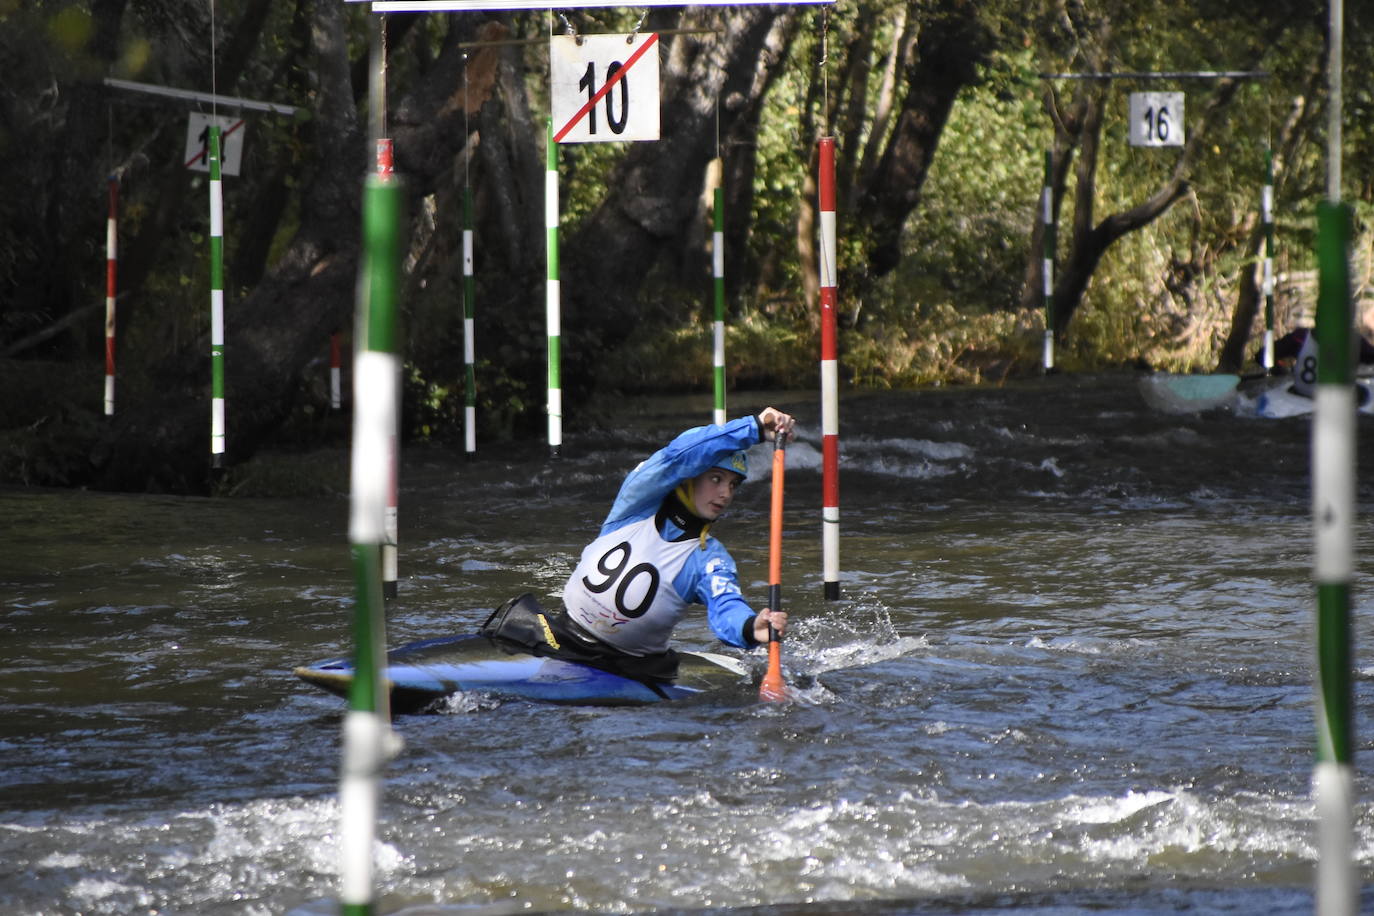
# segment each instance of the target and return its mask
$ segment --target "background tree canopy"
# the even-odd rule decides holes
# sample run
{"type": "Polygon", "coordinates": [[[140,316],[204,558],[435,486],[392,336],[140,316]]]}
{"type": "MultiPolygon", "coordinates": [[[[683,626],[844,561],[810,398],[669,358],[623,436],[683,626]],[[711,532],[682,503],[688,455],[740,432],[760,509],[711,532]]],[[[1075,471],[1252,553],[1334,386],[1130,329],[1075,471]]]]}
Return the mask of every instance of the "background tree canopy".
{"type": "MultiPolygon", "coordinates": [[[[711,191],[723,188],[730,384],[812,387],[818,358],[815,159],[818,137],[836,137],[842,371],[847,385],[894,386],[994,380],[1037,371],[1043,332],[1040,201],[1047,151],[1059,230],[1054,284],[1060,366],[1070,370],[1142,363],[1173,370],[1239,369],[1252,355],[1259,322],[1260,197],[1267,154],[1275,162],[1279,330],[1311,320],[1314,215],[1326,178],[1326,9],[1291,0],[1255,5],[1223,0],[839,0],[832,6],[671,7],[377,16],[342,0],[171,2],[167,0],[0,0],[0,386],[0,480],[200,493],[208,487],[209,220],[205,174],[184,167],[187,115],[207,107],[111,87],[109,78],[300,106],[297,118],[247,112],[242,174],[225,179],[226,358],[230,458],[242,461],[263,446],[315,442],[328,430],[329,335],[352,336],[362,177],[372,165],[373,123],[391,137],[410,203],[403,312],[406,435],[412,439],[459,439],[463,420],[463,199],[474,198],[479,437],[535,436],[544,428],[544,124],[549,111],[548,34],[660,31],[662,138],[655,142],[560,147],[564,399],[571,426],[596,397],[650,390],[709,390],[711,377],[711,191]],[[1186,92],[1187,144],[1155,150],[1128,144],[1127,97],[1142,89],[1186,92]],[[102,415],[107,198],[112,177],[118,186],[117,410],[102,415]],[[1262,72],[1250,79],[1065,79],[1045,75],[1204,71],[1262,72]],[[385,107],[369,104],[370,33],[385,31],[385,107]]],[[[1367,80],[1345,80],[1344,193],[1356,208],[1358,290],[1370,271],[1371,101],[1367,80]]],[[[1366,73],[1374,61],[1368,5],[1346,4],[1345,72],[1366,73]]]]}

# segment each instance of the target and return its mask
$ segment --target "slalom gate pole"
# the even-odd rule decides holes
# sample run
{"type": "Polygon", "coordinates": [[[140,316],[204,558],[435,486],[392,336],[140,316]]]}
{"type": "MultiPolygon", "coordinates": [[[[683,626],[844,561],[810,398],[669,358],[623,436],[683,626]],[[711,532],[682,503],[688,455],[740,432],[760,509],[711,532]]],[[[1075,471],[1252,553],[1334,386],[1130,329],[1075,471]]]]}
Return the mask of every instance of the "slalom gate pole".
{"type": "Polygon", "coordinates": [[[1041,201],[1043,234],[1042,269],[1042,299],[1044,311],[1045,328],[1043,341],[1042,360],[1043,369],[1047,372],[1054,368],[1054,306],[1053,297],[1054,265],[1056,250],[1056,227],[1053,208],[1053,151],[1048,149],[1045,153],[1045,173],[1041,201]]]}
{"type": "Polygon", "coordinates": [[[1329,11],[1328,60],[1327,200],[1318,205],[1318,299],[1315,329],[1318,346],[1317,382],[1312,425],[1314,572],[1317,600],[1315,628],[1317,735],[1313,782],[1318,831],[1315,894],[1316,916],[1354,916],[1358,908],[1359,880],[1354,858],[1353,828],[1355,797],[1353,768],[1350,582],[1353,576],[1356,445],[1356,406],[1353,379],[1354,349],[1349,254],[1353,211],[1341,203],[1342,147],[1342,110],[1343,0],[1332,0],[1329,11]]]}
{"type": "Polygon", "coordinates": [[[108,198],[106,280],[105,353],[104,414],[110,416],[114,415],[115,393],[115,352],[117,273],[117,222],[119,183],[117,175],[111,174],[108,179],[108,198]]]}
{"type": "Polygon", "coordinates": [[[1318,819],[1316,913],[1320,916],[1354,916],[1359,892],[1353,845],[1355,795],[1353,769],[1350,583],[1353,575],[1357,404],[1352,366],[1352,316],[1348,254],[1352,217],[1350,207],[1330,201],[1318,205],[1319,289],[1316,328],[1318,347],[1317,383],[1312,431],[1313,476],[1312,509],[1315,554],[1316,616],[1316,682],[1317,735],[1313,785],[1318,819]]]}
{"type": "Polygon", "coordinates": [[[342,408],[342,391],[341,366],[342,362],[339,332],[335,331],[330,334],[330,387],[331,409],[336,411],[342,408]]]}
{"type": "Polygon", "coordinates": [[[823,137],[819,140],[818,177],[820,220],[819,273],[820,280],[823,498],[822,534],[824,599],[839,599],[839,483],[837,331],[836,309],[837,305],[837,261],[835,171],[835,138],[823,137]]]}
{"type": "Polygon", "coordinates": [[[1272,149],[1266,149],[1266,172],[1265,183],[1262,194],[1262,217],[1265,236],[1265,255],[1263,265],[1263,291],[1265,299],[1265,329],[1262,362],[1264,368],[1271,371],[1274,367],[1275,321],[1274,294],[1275,290],[1274,261],[1274,226],[1273,217],[1274,189],[1273,156],[1272,149]]]}
{"type": "Polygon", "coordinates": [[[464,316],[465,406],[464,410],[465,452],[470,456],[476,451],[476,396],[475,373],[475,292],[473,233],[474,221],[471,187],[464,187],[463,269],[464,281],[463,292],[464,316]]]}
{"type": "Polygon", "coordinates": [[[547,327],[547,393],[548,437],[551,457],[559,457],[562,443],[561,338],[561,293],[558,254],[559,200],[557,147],[553,135],[552,117],[546,120],[546,153],[545,218],[547,245],[546,323],[547,327]]]}
{"type": "Polygon", "coordinates": [[[396,353],[396,302],[400,276],[403,187],[393,176],[377,172],[366,177],[363,206],[363,242],[354,368],[354,412],[351,475],[350,538],[357,598],[354,610],[355,663],[344,727],[344,753],[340,787],[341,899],[343,916],[373,915],[374,849],[383,766],[398,748],[399,738],[391,731],[388,696],[380,671],[385,655],[385,602],[380,574],[382,550],[386,539],[390,477],[398,419],[400,360],[396,353]]]}
{"type": "Polygon", "coordinates": [[[727,421],[726,411],[725,338],[724,228],[724,215],[723,188],[716,186],[713,193],[713,225],[712,248],[714,298],[713,343],[714,406],[713,420],[716,425],[724,425],[727,421]]]}
{"type": "MultiPolygon", "coordinates": [[[[398,548],[399,538],[398,515],[398,474],[399,460],[398,427],[393,425],[390,438],[387,480],[388,484],[385,518],[385,533],[381,553],[383,592],[385,598],[395,598],[398,593],[398,548]]],[[[392,140],[380,137],[376,144],[376,175],[383,181],[394,182],[392,140]]],[[[400,385],[398,381],[394,389],[399,416],[400,385]]],[[[398,364],[397,371],[399,380],[400,368],[398,364]]]]}
{"type": "MultiPolygon", "coordinates": [[[[780,611],[782,607],[781,586],[781,566],[785,456],[784,448],[785,436],[775,430],[771,487],[768,608],[773,611],[780,611]]],[[[767,665],[759,686],[759,699],[768,703],[787,700],[787,692],[781,669],[780,656],[781,636],[775,632],[770,621],[767,665]]]]}
{"type": "Polygon", "coordinates": [[[211,465],[212,469],[224,469],[227,437],[225,419],[224,344],[223,217],[221,165],[221,129],[216,122],[208,126],[210,241],[211,349],[212,373],[211,465]]]}

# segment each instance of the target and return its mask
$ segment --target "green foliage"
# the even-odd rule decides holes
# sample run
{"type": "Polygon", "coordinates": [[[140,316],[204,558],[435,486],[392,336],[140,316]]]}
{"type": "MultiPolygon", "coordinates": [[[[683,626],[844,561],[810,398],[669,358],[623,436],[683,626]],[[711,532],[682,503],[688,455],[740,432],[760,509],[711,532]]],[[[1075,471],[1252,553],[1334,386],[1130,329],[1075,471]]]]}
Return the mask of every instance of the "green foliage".
{"type": "MultiPolygon", "coordinates": [[[[686,323],[667,330],[657,325],[640,325],[616,352],[607,356],[597,377],[600,386],[621,391],[713,391],[713,332],[711,319],[695,316],[686,323]]],[[[733,387],[794,387],[814,384],[819,356],[819,340],[810,331],[758,309],[746,309],[739,315],[726,319],[726,385],[733,387]]]]}
{"type": "Polygon", "coordinates": [[[904,243],[903,259],[890,293],[898,303],[956,301],[972,317],[990,310],[1015,308],[1021,291],[1027,244],[1036,216],[1048,130],[1031,75],[1033,59],[1029,52],[1021,52],[990,72],[982,85],[960,98],[949,118],[923,191],[923,204],[909,226],[904,243]]]}
{"type": "Polygon", "coordinates": [[[350,490],[350,459],[348,450],[340,448],[323,450],[315,448],[305,452],[283,451],[278,450],[261,452],[245,463],[230,466],[216,486],[216,495],[261,498],[307,498],[332,497],[347,498],[350,490]]]}
{"type": "Polygon", "coordinates": [[[66,486],[79,476],[82,466],[91,460],[87,447],[104,418],[97,413],[101,377],[94,371],[87,373],[73,372],[70,365],[60,362],[0,360],[0,389],[6,393],[0,400],[0,480],[26,485],[47,486],[66,486]]]}
{"type": "Polygon", "coordinates": [[[1044,324],[1040,313],[1003,310],[973,316],[947,303],[915,310],[906,323],[869,323],[859,329],[844,332],[841,337],[842,361],[857,386],[880,388],[900,388],[943,383],[977,383],[1001,380],[1013,374],[1035,371],[1044,324]]]}
{"type": "MultiPolygon", "coordinates": [[[[1038,369],[1043,324],[1038,310],[1021,308],[1039,202],[1043,151],[1052,139],[1040,72],[1079,70],[1100,41],[1103,66],[1124,70],[1263,68],[1272,78],[1247,82],[1213,125],[1189,173],[1189,192],[1161,218],[1115,243],[1102,259],[1056,357],[1061,366],[1085,369],[1142,362],[1177,371],[1212,368],[1254,258],[1252,243],[1266,146],[1293,124],[1295,141],[1281,149],[1276,203],[1280,328],[1310,315],[1315,295],[1312,218],[1326,178],[1322,16],[1295,0],[1248,6],[1222,0],[1072,4],[986,0],[978,14],[1001,42],[950,114],[905,233],[897,269],[870,281],[866,224],[854,185],[839,187],[841,364],[847,383],[877,387],[984,382],[1038,369]],[[1108,17],[1111,37],[1101,39],[1095,26],[1108,17]]],[[[0,344],[14,342],[103,297],[103,178],[111,168],[122,168],[120,246],[141,236],[165,202],[182,122],[159,103],[98,95],[99,78],[112,76],[177,86],[204,86],[211,8],[170,0],[145,0],[117,12],[108,3],[0,0],[0,59],[8,80],[0,98],[0,173],[9,177],[0,206],[0,344]]],[[[800,253],[798,219],[814,199],[814,140],[824,132],[841,138],[841,178],[875,136],[881,78],[902,14],[911,17],[917,59],[933,18],[966,8],[957,0],[841,0],[829,8],[801,10],[784,66],[764,98],[758,136],[739,138],[757,154],[752,210],[745,251],[731,252],[727,360],[731,385],[814,386],[818,353],[817,308],[806,285],[814,269],[800,253]],[[869,55],[864,97],[853,107],[845,95],[856,53],[869,55]]],[[[686,257],[643,265],[655,291],[617,352],[604,353],[593,302],[565,330],[565,373],[606,392],[711,388],[711,332],[700,283],[679,275],[686,257]]],[[[481,439],[504,438],[541,430],[545,358],[539,226],[531,226],[527,263],[479,277],[477,396],[481,439]]],[[[413,331],[406,345],[405,420],[408,437],[442,441],[461,436],[465,401],[458,243],[445,187],[434,187],[439,216],[404,302],[413,331]]],[[[204,179],[195,179],[157,241],[139,249],[154,261],[138,294],[121,303],[121,398],[153,383],[135,371],[206,332],[208,291],[204,179]]],[[[312,216],[304,190],[336,163],[313,145],[311,124],[254,117],[246,174],[225,184],[226,224],[239,228],[264,209],[264,195],[286,193],[281,217],[262,231],[271,264],[312,216]]],[[[1135,207],[1168,180],[1179,151],[1130,147],[1124,117],[1129,91],[1145,88],[1185,89],[1190,129],[1198,129],[1216,82],[1144,86],[1123,81],[1108,88],[1092,220],[1135,207]]],[[[232,87],[233,94],[310,105],[318,61],[292,51],[296,7],[274,6],[232,87]]],[[[1356,208],[1355,277],[1362,288],[1374,242],[1373,90],[1366,81],[1346,79],[1345,192],[1356,208]]],[[[475,27],[432,15],[398,30],[388,75],[391,98],[412,101],[434,76],[436,60],[475,27]]],[[[561,221],[567,233],[622,190],[611,179],[628,146],[586,143],[563,149],[561,221]]],[[[46,463],[50,480],[63,479],[60,437],[5,440],[6,473],[28,480],[46,463]]],[[[23,357],[57,357],[95,366],[101,326],[92,320],[23,357]]],[[[535,40],[524,48],[524,100],[538,127],[547,108],[547,47],[535,40]]],[[[1363,74],[1374,62],[1368,10],[1347,5],[1346,72],[1363,74]]],[[[641,9],[568,10],[566,22],[582,33],[628,31],[639,24],[641,9]]],[[[375,19],[361,4],[345,4],[343,14],[353,63],[361,73],[375,19]]],[[[58,397],[35,393],[52,408],[4,427],[81,429],[58,397]]],[[[516,38],[564,27],[562,14],[516,13],[505,18],[516,38]]],[[[234,275],[241,234],[226,232],[230,312],[253,281],[234,275]]],[[[226,39],[250,4],[227,0],[213,12],[226,39]]],[[[241,492],[271,489],[293,472],[262,471],[241,492]]],[[[655,11],[644,27],[672,26],[677,12],[655,11]]],[[[1072,245],[1071,226],[1060,222],[1060,258],[1072,245]]],[[[469,160],[477,174],[490,147],[469,160]]],[[[1072,211],[1073,172],[1062,214],[1072,211]]],[[[304,429],[321,418],[296,416],[304,429]]]]}
{"type": "Polygon", "coordinates": [[[559,167],[560,175],[560,224],[571,226],[585,218],[604,201],[608,193],[608,180],[612,170],[627,152],[627,143],[587,143],[560,145],[559,167]]]}

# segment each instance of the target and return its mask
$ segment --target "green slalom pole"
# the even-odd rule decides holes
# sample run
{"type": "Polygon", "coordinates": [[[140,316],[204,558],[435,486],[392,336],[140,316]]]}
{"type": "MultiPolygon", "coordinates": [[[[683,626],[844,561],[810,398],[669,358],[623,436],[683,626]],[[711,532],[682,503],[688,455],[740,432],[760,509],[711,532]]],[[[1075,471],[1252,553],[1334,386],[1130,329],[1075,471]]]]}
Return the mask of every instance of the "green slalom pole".
{"type": "Polygon", "coordinates": [[[210,218],[211,367],[212,371],[211,464],[212,469],[222,469],[225,465],[226,440],[224,370],[224,291],[223,268],[223,215],[221,161],[221,129],[217,123],[208,127],[209,200],[210,218]]]}
{"type": "Polygon", "coordinates": [[[545,207],[547,247],[547,284],[546,303],[548,387],[547,399],[549,453],[554,457],[559,457],[562,441],[561,338],[561,293],[559,277],[558,243],[559,201],[557,147],[553,138],[552,117],[546,120],[546,162],[545,207]]]}
{"type": "Polygon", "coordinates": [[[357,597],[354,612],[355,667],[344,726],[344,752],[340,791],[341,899],[343,916],[373,915],[373,854],[383,766],[399,748],[399,740],[390,727],[389,700],[379,672],[385,656],[385,602],[382,579],[382,548],[387,536],[386,518],[391,482],[391,449],[398,427],[398,394],[400,362],[397,353],[396,307],[401,271],[403,188],[394,175],[374,173],[366,178],[363,205],[363,242],[354,370],[354,419],[351,476],[350,538],[357,597]]]}
{"type": "Polygon", "coordinates": [[[1053,213],[1053,152],[1049,149],[1045,153],[1045,174],[1042,192],[1043,245],[1042,256],[1042,290],[1045,326],[1042,356],[1043,369],[1048,372],[1054,365],[1054,308],[1053,295],[1054,265],[1056,250],[1056,228],[1053,213]]]}
{"type": "Polygon", "coordinates": [[[1316,911],[1321,916],[1354,916],[1359,896],[1353,844],[1354,781],[1353,767],[1350,587],[1354,563],[1354,527],[1357,407],[1352,366],[1352,316],[1348,254],[1352,219],[1350,207],[1329,200],[1318,205],[1318,251],[1319,283],[1316,328],[1318,348],[1317,383],[1312,431],[1314,566],[1317,604],[1316,623],[1317,740],[1313,782],[1318,821],[1316,911]]]}
{"type": "Polygon", "coordinates": [[[724,268],[724,215],[723,188],[715,187],[713,198],[714,224],[712,245],[714,298],[713,346],[714,404],[714,424],[723,425],[727,422],[725,384],[725,291],[724,268]]]}
{"type": "Polygon", "coordinates": [[[475,293],[473,233],[474,221],[471,188],[464,188],[463,272],[465,391],[465,451],[469,456],[476,451],[476,398],[475,375],[475,293]]]}
{"type": "Polygon", "coordinates": [[[1270,370],[1274,369],[1275,319],[1274,294],[1275,290],[1274,261],[1274,223],[1273,219],[1274,189],[1273,157],[1272,149],[1266,149],[1266,175],[1262,198],[1262,215],[1265,237],[1265,254],[1263,268],[1263,290],[1265,298],[1265,330],[1262,362],[1265,369],[1270,370]]]}

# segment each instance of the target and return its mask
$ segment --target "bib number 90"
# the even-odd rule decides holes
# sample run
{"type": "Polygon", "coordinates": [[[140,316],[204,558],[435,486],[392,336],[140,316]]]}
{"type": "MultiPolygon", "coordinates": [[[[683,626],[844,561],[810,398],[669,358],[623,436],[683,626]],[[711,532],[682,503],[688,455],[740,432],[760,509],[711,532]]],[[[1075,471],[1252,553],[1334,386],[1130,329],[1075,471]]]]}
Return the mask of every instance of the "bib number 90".
{"type": "Polygon", "coordinates": [[[617,612],[631,620],[644,616],[654,602],[661,577],[656,567],[648,563],[641,563],[627,569],[631,559],[631,545],[627,542],[621,542],[604,553],[596,562],[597,580],[585,575],[581,581],[588,591],[597,594],[605,593],[614,587],[614,599],[617,612]]]}

